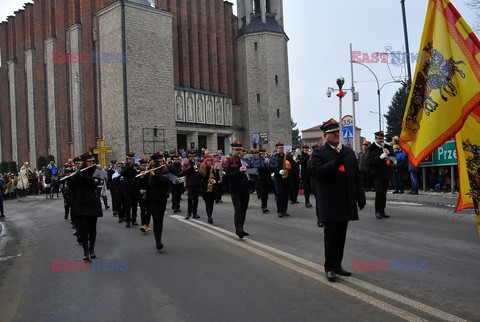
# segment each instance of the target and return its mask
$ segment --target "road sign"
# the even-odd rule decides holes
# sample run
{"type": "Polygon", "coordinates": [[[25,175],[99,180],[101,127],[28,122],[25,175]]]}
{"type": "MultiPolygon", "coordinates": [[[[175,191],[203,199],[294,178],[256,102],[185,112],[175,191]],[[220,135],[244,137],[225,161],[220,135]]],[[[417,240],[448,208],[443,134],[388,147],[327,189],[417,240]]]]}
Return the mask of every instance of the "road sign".
{"type": "Polygon", "coordinates": [[[346,115],[342,117],[342,127],[352,126],[353,128],[353,116],[351,115],[346,115]]]}
{"type": "Polygon", "coordinates": [[[344,126],[342,127],[342,131],[343,139],[348,140],[352,138],[353,138],[353,125],[348,125],[350,126],[344,126]]]}
{"type": "Polygon", "coordinates": [[[423,167],[434,166],[440,166],[457,165],[457,159],[455,141],[454,140],[450,141],[446,141],[443,145],[433,152],[431,156],[428,157],[419,165],[423,167]]]}

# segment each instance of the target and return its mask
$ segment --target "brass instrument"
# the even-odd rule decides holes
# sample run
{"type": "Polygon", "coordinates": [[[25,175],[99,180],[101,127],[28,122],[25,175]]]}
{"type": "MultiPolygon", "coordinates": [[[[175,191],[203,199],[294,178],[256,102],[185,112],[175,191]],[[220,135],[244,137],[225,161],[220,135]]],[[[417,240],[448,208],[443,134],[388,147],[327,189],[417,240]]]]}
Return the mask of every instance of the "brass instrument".
{"type": "Polygon", "coordinates": [[[139,177],[144,175],[148,173],[153,170],[154,171],[159,169],[166,166],[164,165],[166,164],[164,164],[160,166],[152,169],[147,169],[149,170],[142,171],[134,177],[139,177]]]}
{"type": "Polygon", "coordinates": [[[287,159],[287,155],[288,154],[284,153],[283,166],[282,170],[284,170],[284,172],[282,176],[282,179],[287,179],[288,177],[289,170],[290,168],[290,164],[288,160],[287,159]]]}
{"type": "Polygon", "coordinates": [[[211,193],[213,189],[213,187],[216,183],[216,180],[214,178],[214,169],[212,168],[210,168],[210,172],[208,181],[207,186],[207,193],[211,193]]]}

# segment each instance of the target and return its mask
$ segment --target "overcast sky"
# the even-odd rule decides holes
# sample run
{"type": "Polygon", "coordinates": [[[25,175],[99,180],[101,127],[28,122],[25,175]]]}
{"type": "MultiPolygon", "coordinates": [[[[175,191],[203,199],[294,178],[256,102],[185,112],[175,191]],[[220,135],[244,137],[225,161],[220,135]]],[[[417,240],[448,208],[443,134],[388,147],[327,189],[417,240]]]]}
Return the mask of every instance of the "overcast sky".
{"type": "MultiPolygon", "coordinates": [[[[339,114],[337,97],[333,95],[328,99],[325,93],[328,87],[336,87],[336,80],[340,75],[345,78],[344,88],[351,88],[350,55],[348,44],[352,43],[354,51],[365,53],[385,52],[385,47],[389,46],[394,51],[404,51],[404,38],[400,0],[364,0],[360,1],[350,0],[333,1],[319,0],[284,0],[284,12],[285,30],[289,38],[289,57],[291,104],[292,116],[299,129],[303,130],[320,124],[331,117],[338,119],[339,114]]],[[[360,65],[354,65],[355,88],[361,98],[356,104],[356,112],[357,126],[362,129],[362,135],[371,140],[374,132],[378,130],[378,116],[377,83],[368,69],[360,65]]],[[[412,53],[419,51],[419,45],[425,19],[427,0],[405,0],[410,49],[412,53]]],[[[380,86],[393,80],[392,75],[398,79],[406,76],[405,70],[386,63],[370,63],[367,64],[378,77],[380,86]]],[[[2,21],[16,10],[23,7],[25,0],[0,0],[0,17],[2,21]]],[[[392,97],[398,87],[395,82],[384,86],[381,91],[381,107],[382,115],[386,113],[392,97]]],[[[464,0],[450,0],[471,27],[475,24],[474,15],[467,7],[464,0]]],[[[343,101],[343,115],[352,113],[351,93],[349,91],[343,101]]],[[[413,63],[412,75],[416,69],[413,63]]],[[[237,0],[231,0],[235,5],[237,0]]]]}

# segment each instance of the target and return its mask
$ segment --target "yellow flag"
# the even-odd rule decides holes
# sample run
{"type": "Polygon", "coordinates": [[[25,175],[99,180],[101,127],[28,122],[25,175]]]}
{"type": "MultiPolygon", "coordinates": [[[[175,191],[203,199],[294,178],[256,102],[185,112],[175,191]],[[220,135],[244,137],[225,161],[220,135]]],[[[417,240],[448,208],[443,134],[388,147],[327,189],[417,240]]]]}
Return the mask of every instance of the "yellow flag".
{"type": "Polygon", "coordinates": [[[408,154],[410,162],[416,166],[426,157],[445,142],[453,137],[462,127],[469,114],[480,104],[480,43],[478,39],[451,3],[447,0],[429,0],[425,24],[420,49],[420,53],[404,116],[400,141],[401,148],[408,154]]]}
{"type": "Polygon", "coordinates": [[[469,208],[474,208],[476,213],[478,230],[480,236],[480,108],[477,108],[470,114],[464,124],[463,128],[455,135],[457,155],[459,179],[459,196],[456,211],[458,211],[469,208]]]}

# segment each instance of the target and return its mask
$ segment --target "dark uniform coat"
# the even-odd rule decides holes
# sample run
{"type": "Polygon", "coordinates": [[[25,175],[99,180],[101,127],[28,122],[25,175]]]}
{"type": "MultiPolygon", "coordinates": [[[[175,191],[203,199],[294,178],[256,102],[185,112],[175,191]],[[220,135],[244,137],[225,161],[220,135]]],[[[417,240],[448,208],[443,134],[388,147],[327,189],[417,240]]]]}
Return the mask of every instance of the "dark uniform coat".
{"type": "MultiPolygon", "coordinates": [[[[383,152],[383,148],[379,147],[373,142],[368,149],[367,156],[367,161],[366,159],[367,165],[372,169],[371,174],[373,178],[378,178],[382,180],[388,180],[391,176],[393,163],[391,167],[387,163],[387,159],[381,159],[380,156],[383,152]]],[[[389,157],[395,157],[393,150],[389,145],[386,144],[383,146],[389,150],[389,157]]]]}
{"type": "Polygon", "coordinates": [[[333,222],[343,222],[359,219],[358,214],[357,204],[365,204],[365,194],[362,179],[357,165],[357,161],[354,151],[348,147],[343,146],[340,153],[345,154],[343,165],[339,167],[334,164],[334,160],[338,157],[339,153],[333,149],[330,145],[327,144],[314,150],[312,156],[310,163],[310,168],[315,186],[316,206],[317,213],[322,223],[333,222]]]}
{"type": "Polygon", "coordinates": [[[79,217],[83,216],[96,217],[102,217],[103,215],[100,200],[97,195],[97,181],[91,176],[95,170],[95,166],[83,172],[78,171],[76,175],[74,175],[71,181],[72,185],[70,186],[76,191],[75,202],[75,215],[79,217]]]}

